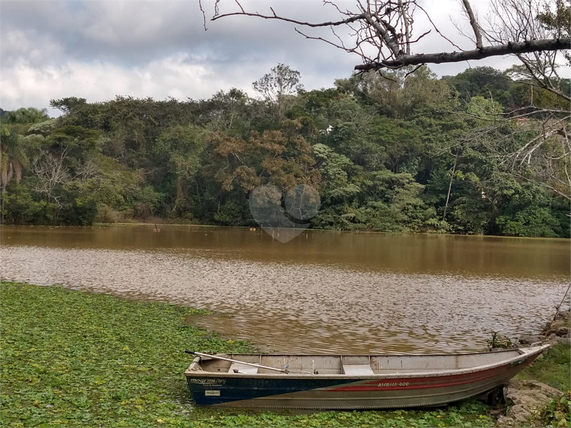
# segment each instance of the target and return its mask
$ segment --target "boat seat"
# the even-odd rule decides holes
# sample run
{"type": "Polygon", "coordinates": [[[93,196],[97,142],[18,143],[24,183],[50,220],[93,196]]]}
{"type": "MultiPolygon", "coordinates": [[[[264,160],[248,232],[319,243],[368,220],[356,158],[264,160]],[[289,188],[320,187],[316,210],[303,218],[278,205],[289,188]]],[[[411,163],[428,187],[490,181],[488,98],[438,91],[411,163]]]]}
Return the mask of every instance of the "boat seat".
{"type": "Polygon", "coordinates": [[[370,366],[371,365],[365,364],[353,365],[347,364],[343,364],[343,368],[344,374],[357,376],[362,375],[374,375],[374,373],[370,366]]]}
{"type": "Polygon", "coordinates": [[[253,374],[259,373],[258,372],[258,368],[249,365],[237,363],[232,363],[228,372],[229,373],[253,374]]]}

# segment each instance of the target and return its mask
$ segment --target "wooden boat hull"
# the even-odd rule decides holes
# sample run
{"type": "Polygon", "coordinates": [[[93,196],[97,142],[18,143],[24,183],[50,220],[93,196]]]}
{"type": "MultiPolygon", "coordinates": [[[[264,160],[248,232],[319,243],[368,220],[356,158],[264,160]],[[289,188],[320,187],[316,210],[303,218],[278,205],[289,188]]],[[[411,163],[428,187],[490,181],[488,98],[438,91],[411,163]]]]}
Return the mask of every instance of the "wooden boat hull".
{"type": "Polygon", "coordinates": [[[196,370],[196,359],[185,373],[192,396],[197,405],[207,405],[221,407],[236,407],[276,409],[378,409],[439,406],[481,395],[505,383],[533,361],[547,346],[534,348],[518,357],[483,367],[442,371],[395,371],[385,374],[364,375],[326,374],[260,373],[248,375],[240,373],[213,373],[196,370]]]}

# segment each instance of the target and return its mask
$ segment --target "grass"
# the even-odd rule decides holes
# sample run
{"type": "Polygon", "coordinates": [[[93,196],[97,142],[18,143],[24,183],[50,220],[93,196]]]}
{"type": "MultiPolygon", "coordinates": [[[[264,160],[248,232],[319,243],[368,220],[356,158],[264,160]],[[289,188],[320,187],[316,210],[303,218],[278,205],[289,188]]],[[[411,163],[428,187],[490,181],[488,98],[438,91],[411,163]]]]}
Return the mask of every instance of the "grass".
{"type": "Polygon", "coordinates": [[[567,343],[557,343],[546,351],[541,359],[536,360],[532,366],[528,367],[516,377],[519,379],[539,381],[560,390],[561,394],[555,397],[541,409],[536,414],[539,425],[544,426],[567,427],[571,426],[571,345],[567,343]]]}
{"type": "Polygon", "coordinates": [[[1,306],[0,333],[1,356],[0,377],[0,425],[14,427],[122,427],[220,427],[225,426],[270,427],[352,427],[493,426],[495,421],[490,415],[488,406],[476,401],[434,410],[334,412],[298,414],[195,408],[191,403],[183,373],[191,360],[184,349],[208,352],[247,352],[253,350],[247,343],[225,339],[213,333],[186,324],[185,319],[197,310],[160,303],[143,303],[107,295],[70,290],[59,287],[43,287],[17,283],[2,283],[0,287],[1,306]]]}
{"type": "Polygon", "coordinates": [[[518,379],[533,380],[541,382],[565,392],[571,390],[571,367],[570,363],[571,357],[571,346],[567,343],[558,343],[547,350],[540,359],[536,360],[532,366],[528,367],[518,375],[518,379]]]}

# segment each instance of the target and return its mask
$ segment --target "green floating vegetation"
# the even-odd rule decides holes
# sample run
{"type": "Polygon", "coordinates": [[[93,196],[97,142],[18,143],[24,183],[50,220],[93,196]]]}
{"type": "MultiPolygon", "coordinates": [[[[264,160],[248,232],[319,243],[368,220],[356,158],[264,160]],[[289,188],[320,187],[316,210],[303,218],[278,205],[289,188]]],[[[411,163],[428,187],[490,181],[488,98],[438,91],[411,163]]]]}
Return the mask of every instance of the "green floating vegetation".
{"type": "Polygon", "coordinates": [[[58,287],[43,287],[14,283],[3,283],[1,287],[1,309],[0,340],[2,353],[1,376],[1,426],[156,426],[161,421],[170,426],[190,426],[189,413],[192,409],[183,373],[190,361],[190,356],[184,353],[185,348],[215,352],[228,351],[244,353],[253,349],[245,343],[229,341],[209,332],[185,324],[183,319],[197,310],[160,303],[143,303],[101,294],[80,292],[58,287]]]}
{"type": "Polygon", "coordinates": [[[491,426],[495,423],[486,405],[476,402],[427,411],[403,411],[321,412],[306,414],[291,414],[280,412],[262,412],[197,408],[192,405],[183,374],[191,359],[183,349],[207,352],[250,352],[254,349],[245,342],[228,340],[208,331],[186,324],[185,319],[197,310],[163,303],[144,303],[101,294],[69,290],[61,287],[44,287],[18,283],[2,283],[0,287],[1,307],[0,339],[2,358],[0,377],[0,425],[14,427],[158,427],[217,427],[221,426],[274,427],[352,427],[491,426]]]}
{"type": "Polygon", "coordinates": [[[195,426],[202,427],[358,427],[489,427],[494,425],[494,420],[489,414],[489,407],[479,402],[471,402],[460,405],[431,410],[358,411],[333,411],[294,415],[274,412],[239,412],[226,410],[215,415],[207,409],[198,409],[198,413],[203,415],[195,420],[195,426]]]}

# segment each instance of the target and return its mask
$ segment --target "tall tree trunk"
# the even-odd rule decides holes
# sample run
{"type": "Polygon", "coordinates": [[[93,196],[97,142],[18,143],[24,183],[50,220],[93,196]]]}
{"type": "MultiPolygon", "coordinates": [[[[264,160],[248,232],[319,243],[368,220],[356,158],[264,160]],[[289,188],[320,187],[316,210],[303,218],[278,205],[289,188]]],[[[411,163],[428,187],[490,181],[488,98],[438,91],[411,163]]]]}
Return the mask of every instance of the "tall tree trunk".
{"type": "Polygon", "coordinates": [[[454,164],[452,169],[450,181],[449,183],[447,195],[445,204],[443,216],[442,220],[444,221],[447,213],[447,209],[448,207],[451,190],[452,185],[456,167],[457,166],[458,152],[455,157],[454,164]]]}
{"type": "Polygon", "coordinates": [[[171,212],[172,213],[174,213],[178,207],[179,204],[182,199],[184,199],[183,182],[183,180],[181,176],[177,176],[176,183],[176,194],[175,203],[171,212]]]}

